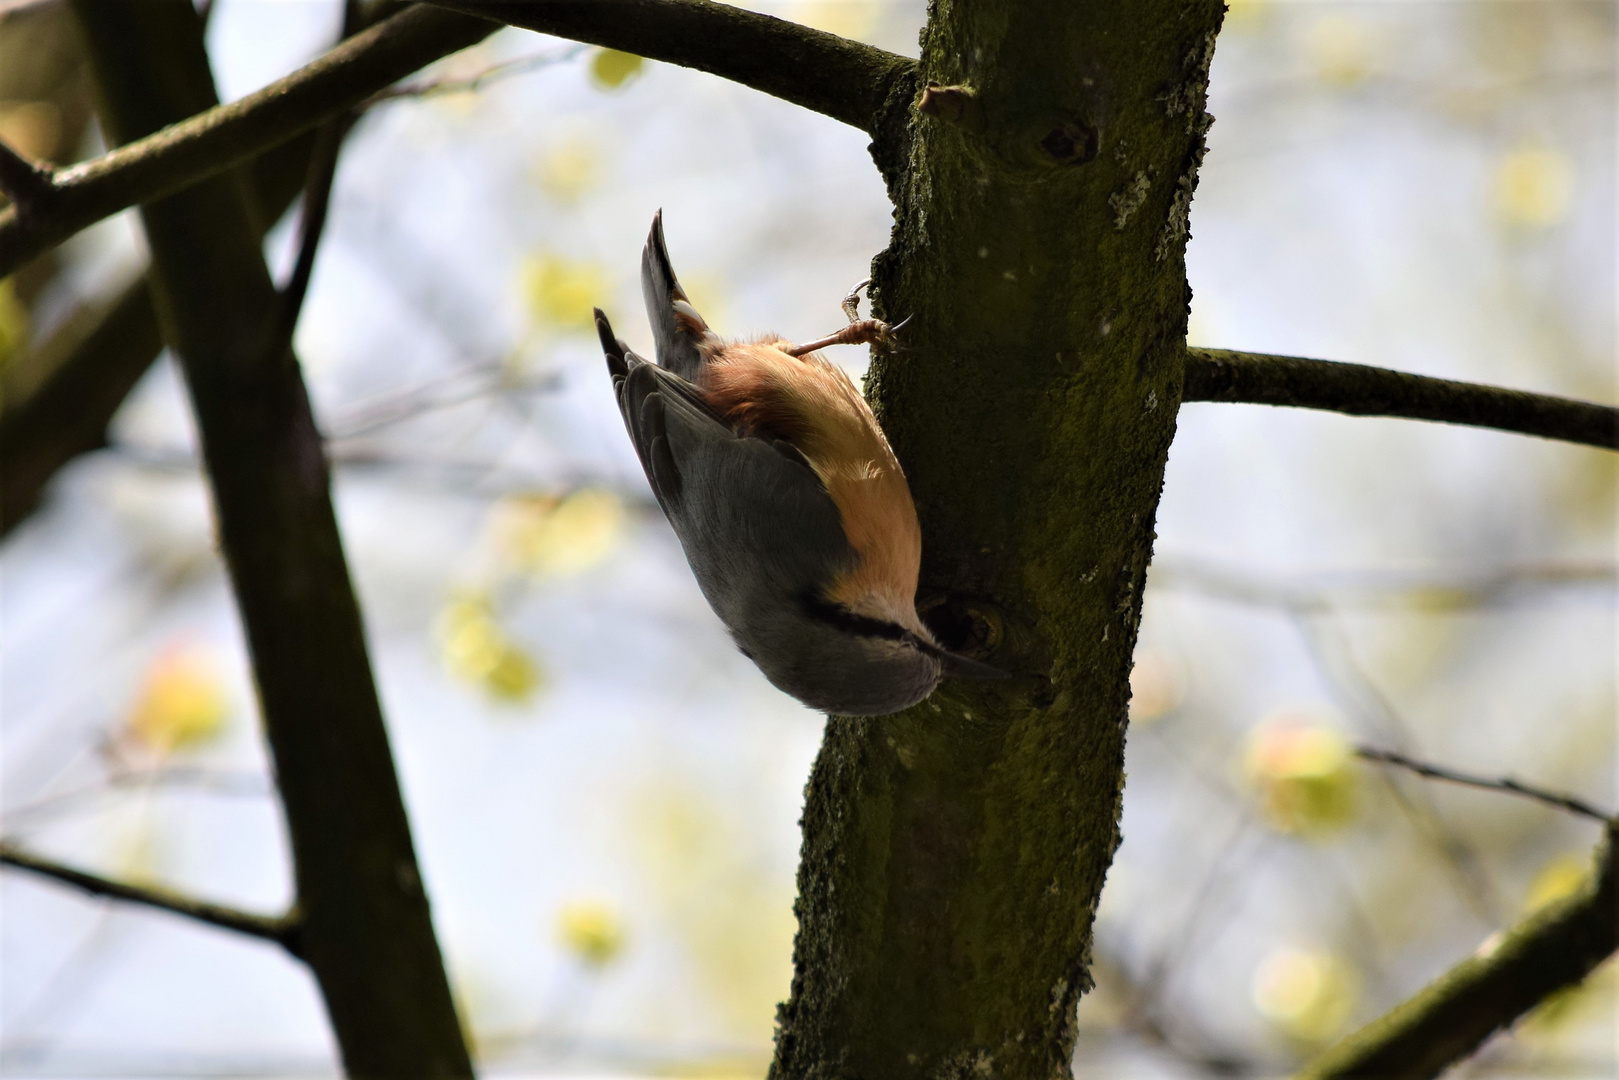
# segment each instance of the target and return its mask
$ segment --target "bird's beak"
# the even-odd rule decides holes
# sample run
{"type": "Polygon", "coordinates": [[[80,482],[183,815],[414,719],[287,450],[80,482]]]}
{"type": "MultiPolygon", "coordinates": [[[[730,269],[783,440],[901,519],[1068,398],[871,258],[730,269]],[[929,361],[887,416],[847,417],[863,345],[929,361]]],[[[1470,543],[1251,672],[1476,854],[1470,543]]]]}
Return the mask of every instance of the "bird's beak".
{"type": "Polygon", "coordinates": [[[1009,678],[1009,673],[990,665],[944,650],[939,650],[939,657],[942,661],[944,673],[948,676],[974,680],[997,680],[1009,678]]]}

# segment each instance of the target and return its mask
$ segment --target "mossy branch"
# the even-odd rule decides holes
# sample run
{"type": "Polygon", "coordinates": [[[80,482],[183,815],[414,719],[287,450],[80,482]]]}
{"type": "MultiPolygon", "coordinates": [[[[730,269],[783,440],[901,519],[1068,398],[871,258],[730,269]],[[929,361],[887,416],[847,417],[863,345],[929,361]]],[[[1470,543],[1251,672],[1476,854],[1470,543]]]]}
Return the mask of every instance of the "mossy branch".
{"type": "Polygon", "coordinates": [[[281,916],[263,915],[205,901],[172,890],[123,882],[73,868],[27,852],[10,843],[0,842],[0,865],[9,866],[71,886],[88,894],[131,903],[176,914],[205,924],[273,942],[298,955],[297,935],[299,922],[296,912],[281,916]]]}
{"type": "Polygon", "coordinates": [[[1619,839],[1619,826],[1610,824],[1597,848],[1592,870],[1576,893],[1539,910],[1486,941],[1475,954],[1437,978],[1415,996],[1331,1048],[1296,1076],[1295,1080],[1427,1080],[1474,1052],[1492,1034],[1514,1022],[1555,992],[1578,984],[1619,947],[1619,894],[1616,890],[1615,844],[1619,839]]]}
{"type": "Polygon", "coordinates": [[[1366,365],[1224,350],[1188,348],[1183,401],[1237,402],[1318,409],[1357,415],[1389,416],[1495,429],[1611,449],[1619,449],[1619,409],[1590,402],[1400,372],[1366,365]]]}

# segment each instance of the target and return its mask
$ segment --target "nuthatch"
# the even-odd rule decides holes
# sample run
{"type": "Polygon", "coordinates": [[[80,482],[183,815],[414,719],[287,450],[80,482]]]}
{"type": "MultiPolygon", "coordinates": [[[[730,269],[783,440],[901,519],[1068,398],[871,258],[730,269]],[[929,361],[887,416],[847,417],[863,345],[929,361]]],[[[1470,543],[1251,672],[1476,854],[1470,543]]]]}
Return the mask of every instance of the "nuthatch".
{"type": "Polygon", "coordinates": [[[682,545],[703,593],[740,648],[774,685],[816,709],[843,715],[884,715],[927,698],[946,674],[995,679],[1004,673],[942,649],[920,619],[915,606],[922,546],[918,519],[903,472],[869,407],[846,374],[813,351],[834,344],[889,343],[894,329],[876,320],[855,321],[858,287],[843,304],[851,324],[840,332],[801,347],[770,336],[751,341],[725,342],[710,329],[679,285],[669,261],[659,212],[641,258],[643,293],[655,341],[657,365],[637,356],[617,339],[600,309],[594,315],[621,412],[655,495],[682,545]]]}

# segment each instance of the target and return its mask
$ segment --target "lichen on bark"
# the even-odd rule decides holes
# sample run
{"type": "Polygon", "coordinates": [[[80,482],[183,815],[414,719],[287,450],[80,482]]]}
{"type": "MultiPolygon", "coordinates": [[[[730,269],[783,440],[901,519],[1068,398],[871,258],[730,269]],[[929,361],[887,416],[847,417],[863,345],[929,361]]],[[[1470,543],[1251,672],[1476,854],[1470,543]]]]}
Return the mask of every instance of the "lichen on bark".
{"type": "Polygon", "coordinates": [[[1128,677],[1163,470],[1179,400],[1188,297],[1183,260],[1187,208],[1203,149],[1208,61],[1224,7],[1216,0],[1072,5],[936,0],[923,33],[919,81],[969,92],[973,108],[941,116],[910,112],[872,147],[896,204],[893,241],[873,266],[879,312],[909,317],[905,351],[875,358],[866,389],[912,482],[926,545],[919,607],[945,640],[1013,673],[1004,683],[948,683],[927,702],[893,718],[831,719],[806,795],[793,997],[780,1009],[775,1077],[1067,1077],[1079,994],[1089,987],[1090,926],[1119,833],[1128,677]],[[1114,199],[1144,175],[1178,180],[1150,185],[1128,216],[1114,199]]]}

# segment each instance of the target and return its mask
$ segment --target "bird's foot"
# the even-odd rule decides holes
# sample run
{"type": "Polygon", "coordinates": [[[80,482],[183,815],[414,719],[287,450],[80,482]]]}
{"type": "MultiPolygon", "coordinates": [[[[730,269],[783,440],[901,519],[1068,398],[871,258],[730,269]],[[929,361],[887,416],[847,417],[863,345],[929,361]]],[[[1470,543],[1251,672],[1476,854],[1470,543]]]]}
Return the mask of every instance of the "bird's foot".
{"type": "Polygon", "coordinates": [[[835,333],[809,343],[788,348],[784,351],[795,357],[835,345],[874,345],[885,351],[896,351],[902,348],[897,339],[897,332],[910,321],[909,317],[893,325],[876,319],[859,320],[859,293],[870,285],[870,279],[866,279],[856,285],[843,300],[841,306],[849,321],[849,325],[835,333]]]}

